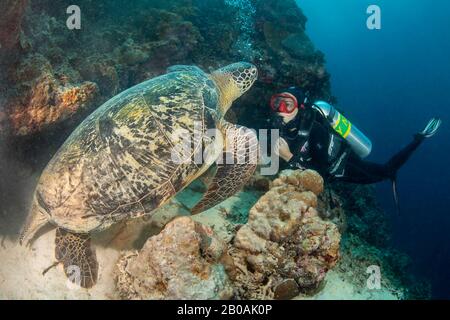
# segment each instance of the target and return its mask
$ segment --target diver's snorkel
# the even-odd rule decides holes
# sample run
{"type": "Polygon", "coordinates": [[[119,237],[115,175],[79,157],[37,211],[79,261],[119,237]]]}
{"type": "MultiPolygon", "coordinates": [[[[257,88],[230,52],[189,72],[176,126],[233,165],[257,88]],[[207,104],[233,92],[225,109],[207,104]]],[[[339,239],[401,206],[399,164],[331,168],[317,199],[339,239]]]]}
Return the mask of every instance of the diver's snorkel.
{"type": "Polygon", "coordinates": [[[360,130],[349,121],[339,112],[331,105],[326,102],[322,101],[316,101],[312,106],[312,108],[318,111],[329,123],[334,130],[342,137],[346,140],[353,150],[359,157],[364,158],[368,156],[371,152],[372,146],[370,139],[365,136],[360,130]]]}

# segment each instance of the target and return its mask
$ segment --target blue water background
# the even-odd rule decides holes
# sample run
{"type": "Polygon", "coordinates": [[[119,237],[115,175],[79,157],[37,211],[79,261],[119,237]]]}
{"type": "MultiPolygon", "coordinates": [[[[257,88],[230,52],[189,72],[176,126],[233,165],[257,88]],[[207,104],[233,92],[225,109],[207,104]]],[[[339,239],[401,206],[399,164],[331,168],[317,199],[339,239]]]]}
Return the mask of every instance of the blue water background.
{"type": "Polygon", "coordinates": [[[307,32],[315,44],[326,55],[328,71],[332,74],[332,91],[339,101],[339,105],[353,121],[372,139],[374,146],[370,160],[384,162],[402,146],[409,142],[413,133],[421,130],[431,116],[441,116],[444,123],[438,135],[426,141],[409,162],[403,167],[398,176],[402,213],[400,217],[396,215],[389,183],[381,183],[378,187],[379,198],[394,226],[393,245],[407,252],[413,259],[414,271],[432,281],[433,298],[450,298],[450,100],[450,0],[384,0],[380,1],[352,0],[297,0],[308,19],[307,32]],[[367,7],[374,3],[381,8],[382,30],[370,30],[366,27],[367,7]]]}

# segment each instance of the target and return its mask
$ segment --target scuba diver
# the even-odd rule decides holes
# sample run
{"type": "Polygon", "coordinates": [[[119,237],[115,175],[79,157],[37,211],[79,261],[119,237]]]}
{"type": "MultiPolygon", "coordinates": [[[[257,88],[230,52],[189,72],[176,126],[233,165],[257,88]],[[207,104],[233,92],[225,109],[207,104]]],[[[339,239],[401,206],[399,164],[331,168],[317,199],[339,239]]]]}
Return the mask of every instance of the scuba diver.
{"type": "Polygon", "coordinates": [[[424,130],[414,135],[413,141],[402,149],[384,164],[379,164],[362,160],[370,154],[372,147],[371,141],[355,126],[331,105],[323,101],[309,102],[308,97],[302,89],[296,87],[292,87],[272,96],[270,103],[273,114],[270,120],[272,128],[280,130],[280,137],[274,149],[276,154],[286,162],[289,168],[313,169],[317,171],[328,181],[340,181],[361,184],[370,184],[388,180],[392,181],[394,197],[398,212],[399,208],[396,186],[396,178],[397,172],[426,138],[433,136],[441,125],[441,119],[435,118],[430,120],[424,130]]]}

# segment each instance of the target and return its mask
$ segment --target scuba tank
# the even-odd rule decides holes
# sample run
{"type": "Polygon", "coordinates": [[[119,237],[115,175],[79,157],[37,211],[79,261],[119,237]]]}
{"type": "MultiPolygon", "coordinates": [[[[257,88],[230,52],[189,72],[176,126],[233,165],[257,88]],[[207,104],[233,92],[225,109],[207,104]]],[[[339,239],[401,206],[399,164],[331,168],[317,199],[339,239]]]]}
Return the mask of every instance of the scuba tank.
{"type": "Polygon", "coordinates": [[[368,138],[355,126],[331,105],[326,102],[322,101],[316,101],[312,106],[312,108],[320,112],[329,123],[334,130],[338,134],[345,139],[352,149],[359,157],[364,158],[368,156],[371,152],[372,144],[369,138],[368,138]]]}

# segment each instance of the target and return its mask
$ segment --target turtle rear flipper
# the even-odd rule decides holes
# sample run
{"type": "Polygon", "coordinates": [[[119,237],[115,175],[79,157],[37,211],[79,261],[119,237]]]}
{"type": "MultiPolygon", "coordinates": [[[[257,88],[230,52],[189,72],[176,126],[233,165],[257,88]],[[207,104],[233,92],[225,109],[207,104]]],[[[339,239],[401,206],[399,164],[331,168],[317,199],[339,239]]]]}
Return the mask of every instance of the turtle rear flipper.
{"type": "Polygon", "coordinates": [[[55,248],[55,256],[58,261],[63,264],[64,270],[66,275],[70,281],[84,288],[91,288],[97,282],[98,270],[98,265],[95,250],[92,249],[90,236],[86,234],[81,234],[71,233],[58,227],[56,231],[55,248]]]}
{"type": "Polygon", "coordinates": [[[211,182],[207,191],[201,200],[191,210],[191,214],[197,214],[208,209],[213,207],[236,193],[248,182],[255,172],[257,165],[259,148],[258,147],[258,141],[255,132],[245,127],[224,122],[224,126],[221,131],[226,138],[226,141],[222,157],[217,165],[217,170],[213,179],[211,182]]]}

